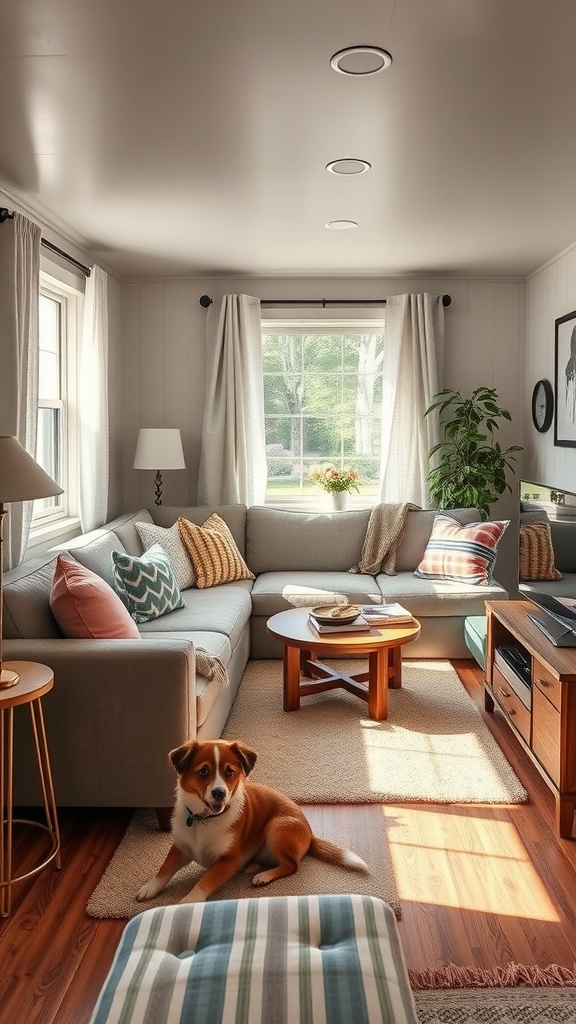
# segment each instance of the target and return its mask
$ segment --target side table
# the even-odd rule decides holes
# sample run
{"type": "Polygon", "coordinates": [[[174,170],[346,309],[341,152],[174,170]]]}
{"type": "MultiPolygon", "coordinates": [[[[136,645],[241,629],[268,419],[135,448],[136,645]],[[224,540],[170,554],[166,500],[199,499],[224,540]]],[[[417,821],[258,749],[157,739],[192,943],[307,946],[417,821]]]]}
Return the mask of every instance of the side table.
{"type": "Polygon", "coordinates": [[[0,785],[2,804],[2,827],[0,831],[0,916],[7,917],[11,911],[12,887],[14,883],[33,876],[53,861],[57,869],[61,868],[60,851],[60,839],[56,804],[41,701],[42,697],[52,689],[54,681],[53,671],[46,665],[25,661],[3,663],[3,668],[15,670],[20,676],[19,682],[9,689],[0,690],[0,785]],[[13,720],[14,708],[25,704],[29,705],[46,821],[42,822],[13,818],[13,720]],[[50,836],[51,844],[47,855],[32,869],[21,875],[12,876],[13,824],[23,824],[42,829],[50,836]]]}

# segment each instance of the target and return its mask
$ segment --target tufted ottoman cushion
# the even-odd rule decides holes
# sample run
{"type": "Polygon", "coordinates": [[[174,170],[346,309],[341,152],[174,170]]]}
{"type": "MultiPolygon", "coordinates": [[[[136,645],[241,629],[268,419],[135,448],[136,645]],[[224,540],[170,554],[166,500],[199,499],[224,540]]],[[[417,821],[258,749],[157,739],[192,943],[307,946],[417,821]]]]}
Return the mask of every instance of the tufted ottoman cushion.
{"type": "Polygon", "coordinates": [[[395,1024],[418,1024],[393,910],[380,900],[365,896],[314,896],[264,897],[172,906],[145,911],[127,924],[92,1018],[92,1024],[228,1024],[395,1024]]]}

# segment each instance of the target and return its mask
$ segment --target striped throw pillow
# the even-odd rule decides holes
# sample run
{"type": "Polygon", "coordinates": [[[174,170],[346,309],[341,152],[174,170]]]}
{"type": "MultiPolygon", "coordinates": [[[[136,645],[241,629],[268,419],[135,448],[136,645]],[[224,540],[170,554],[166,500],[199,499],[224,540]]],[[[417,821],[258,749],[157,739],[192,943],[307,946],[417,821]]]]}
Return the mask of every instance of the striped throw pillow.
{"type": "Polygon", "coordinates": [[[431,535],[422,560],[413,575],[425,579],[440,579],[479,585],[488,585],[492,580],[492,571],[496,556],[497,546],[509,521],[495,521],[479,522],[463,525],[457,520],[449,516],[439,513],[435,517],[431,535]]]}
{"type": "Polygon", "coordinates": [[[124,553],[112,552],[114,588],[137,624],[149,621],[185,605],[169,557],[158,543],[151,546],[142,556],[138,557],[124,553]]]}
{"type": "Polygon", "coordinates": [[[529,524],[520,524],[519,560],[520,564],[519,575],[521,581],[553,581],[562,579],[563,575],[556,567],[549,523],[545,522],[534,522],[529,524]]]}
{"type": "Polygon", "coordinates": [[[179,516],[178,522],[181,537],[191,559],[198,588],[203,589],[238,580],[256,578],[246,564],[227,525],[217,513],[213,513],[201,527],[179,516]]]}

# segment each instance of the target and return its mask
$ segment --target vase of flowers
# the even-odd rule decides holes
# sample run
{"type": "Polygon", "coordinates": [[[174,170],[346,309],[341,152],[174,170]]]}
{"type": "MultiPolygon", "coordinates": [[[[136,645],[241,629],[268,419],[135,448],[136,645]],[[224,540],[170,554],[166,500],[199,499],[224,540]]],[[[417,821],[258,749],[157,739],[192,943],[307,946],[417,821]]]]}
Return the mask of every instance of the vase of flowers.
{"type": "Polygon", "coordinates": [[[343,511],[347,506],[349,494],[353,491],[359,492],[358,482],[360,474],[352,467],[345,468],[338,470],[332,465],[321,467],[313,467],[310,473],[311,478],[320,484],[324,490],[332,496],[333,507],[335,511],[343,511]]]}

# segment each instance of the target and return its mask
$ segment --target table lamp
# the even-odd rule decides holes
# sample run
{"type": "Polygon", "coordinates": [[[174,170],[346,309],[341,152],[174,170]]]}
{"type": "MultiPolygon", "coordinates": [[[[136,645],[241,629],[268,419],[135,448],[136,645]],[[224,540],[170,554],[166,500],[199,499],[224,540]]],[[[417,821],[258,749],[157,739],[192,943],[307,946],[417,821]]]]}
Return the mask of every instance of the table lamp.
{"type": "Polygon", "coordinates": [[[4,507],[5,503],[19,502],[54,496],[63,493],[63,489],[41,468],[14,436],[0,436],[0,689],[5,689],[16,684],[19,679],[18,673],[2,669],[3,613],[3,541],[4,519],[8,512],[4,507]]]}
{"type": "Polygon", "coordinates": [[[171,428],[141,428],[139,432],[133,467],[140,470],[156,470],[155,483],[155,505],[162,505],[162,470],[184,469],[185,465],[180,430],[171,428]]]}

